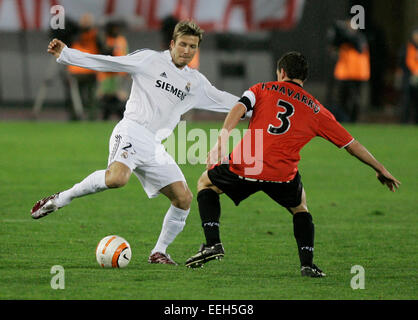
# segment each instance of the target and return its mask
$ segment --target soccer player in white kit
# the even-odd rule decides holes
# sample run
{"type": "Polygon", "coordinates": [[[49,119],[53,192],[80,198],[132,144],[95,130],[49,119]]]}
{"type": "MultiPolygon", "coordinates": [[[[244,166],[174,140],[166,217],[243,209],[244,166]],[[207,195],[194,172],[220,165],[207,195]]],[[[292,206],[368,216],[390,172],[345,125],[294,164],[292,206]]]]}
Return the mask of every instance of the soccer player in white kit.
{"type": "Polygon", "coordinates": [[[136,51],[126,56],[110,56],[89,54],[68,48],[61,40],[53,39],[48,46],[48,52],[56,57],[58,63],[77,66],[105,72],[125,72],[131,75],[133,82],[123,119],[115,127],[110,137],[108,165],[107,169],[94,172],[68,190],[62,191],[38,201],[31,210],[32,217],[36,219],[43,217],[69,204],[73,199],[105,190],[109,188],[120,188],[128,182],[132,172],[138,177],[149,198],[155,197],[161,193],[169,198],[171,205],[165,216],[159,238],[148,259],[149,263],[176,264],[165,251],[183,229],[190,210],[192,194],[180,169],[174,160],[166,151],[161,141],[170,135],[180,120],[182,114],[193,108],[222,112],[228,112],[239,98],[231,94],[217,89],[199,72],[186,66],[193,58],[199,47],[203,32],[198,25],[191,21],[181,21],[175,27],[169,50],[162,52],[146,49],[136,51]]]}

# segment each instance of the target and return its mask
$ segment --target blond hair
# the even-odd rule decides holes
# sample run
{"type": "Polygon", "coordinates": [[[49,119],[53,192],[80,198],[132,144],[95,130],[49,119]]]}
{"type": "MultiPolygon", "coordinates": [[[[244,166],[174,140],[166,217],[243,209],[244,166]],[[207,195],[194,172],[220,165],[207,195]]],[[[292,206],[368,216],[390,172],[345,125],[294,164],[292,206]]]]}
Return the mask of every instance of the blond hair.
{"type": "Polygon", "coordinates": [[[172,38],[175,43],[177,39],[178,38],[185,35],[197,36],[199,39],[199,46],[203,38],[203,36],[204,30],[199,27],[194,21],[190,20],[185,20],[178,22],[175,26],[172,38]]]}

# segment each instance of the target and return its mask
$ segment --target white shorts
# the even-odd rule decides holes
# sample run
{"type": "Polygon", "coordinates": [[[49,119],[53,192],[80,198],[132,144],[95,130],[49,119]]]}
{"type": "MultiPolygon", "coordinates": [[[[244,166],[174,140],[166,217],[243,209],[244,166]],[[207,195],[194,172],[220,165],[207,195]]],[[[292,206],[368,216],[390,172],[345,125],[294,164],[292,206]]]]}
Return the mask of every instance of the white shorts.
{"type": "Polygon", "coordinates": [[[123,163],[130,168],[140,181],[149,198],[153,198],[159,195],[161,189],[166,186],[177,181],[181,181],[186,182],[184,175],[175,161],[166,151],[160,141],[156,140],[154,135],[147,129],[132,120],[126,119],[122,119],[115,127],[111,135],[109,143],[109,151],[108,166],[115,161],[123,163]]]}

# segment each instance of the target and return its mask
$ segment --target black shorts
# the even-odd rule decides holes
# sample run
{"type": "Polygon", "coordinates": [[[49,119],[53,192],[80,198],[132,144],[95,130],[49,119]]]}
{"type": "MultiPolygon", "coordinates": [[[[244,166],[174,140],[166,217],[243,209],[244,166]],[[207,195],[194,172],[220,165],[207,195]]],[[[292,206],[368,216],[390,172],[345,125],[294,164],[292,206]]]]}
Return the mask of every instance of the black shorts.
{"type": "Polygon", "coordinates": [[[238,206],[240,202],[256,192],[261,191],[265,193],[276,202],[285,208],[296,207],[301,204],[303,186],[299,172],[298,171],[293,180],[286,182],[250,181],[237,175],[229,170],[229,164],[219,164],[208,171],[208,176],[213,185],[214,185],[224,192],[227,196],[233,200],[236,206],[238,206]]]}

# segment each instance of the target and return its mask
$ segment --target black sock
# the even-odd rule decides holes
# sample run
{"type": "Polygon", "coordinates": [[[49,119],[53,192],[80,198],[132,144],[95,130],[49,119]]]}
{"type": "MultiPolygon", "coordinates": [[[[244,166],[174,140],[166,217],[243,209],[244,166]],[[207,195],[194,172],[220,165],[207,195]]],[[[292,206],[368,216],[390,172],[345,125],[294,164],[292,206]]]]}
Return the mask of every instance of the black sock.
{"type": "Polygon", "coordinates": [[[202,221],[202,225],[206,239],[206,245],[211,246],[221,242],[220,238],[219,227],[219,223],[221,210],[220,206],[219,195],[218,193],[211,189],[203,189],[198,193],[197,198],[200,216],[202,221]]]}
{"type": "Polygon", "coordinates": [[[308,212],[299,212],[293,215],[294,233],[295,238],[297,243],[299,256],[301,264],[301,266],[312,266],[313,262],[314,238],[314,225],[312,221],[312,215],[308,212]]]}

